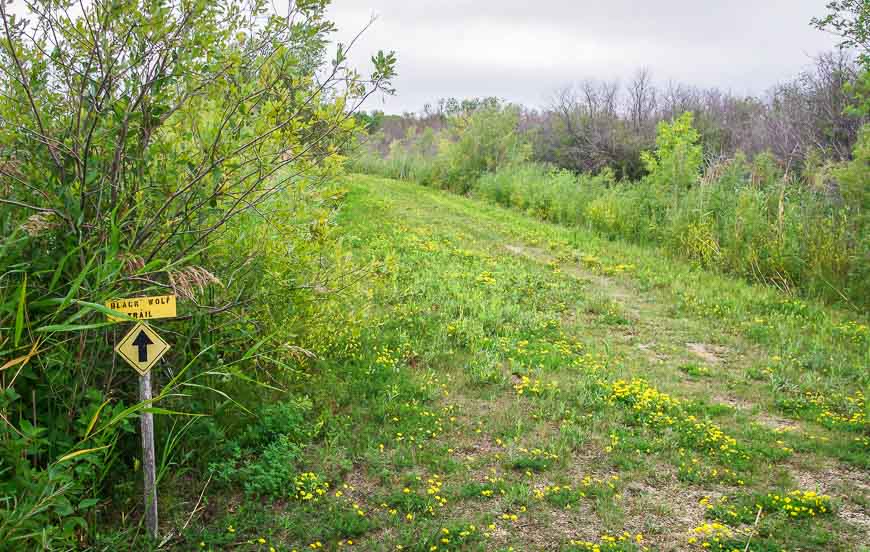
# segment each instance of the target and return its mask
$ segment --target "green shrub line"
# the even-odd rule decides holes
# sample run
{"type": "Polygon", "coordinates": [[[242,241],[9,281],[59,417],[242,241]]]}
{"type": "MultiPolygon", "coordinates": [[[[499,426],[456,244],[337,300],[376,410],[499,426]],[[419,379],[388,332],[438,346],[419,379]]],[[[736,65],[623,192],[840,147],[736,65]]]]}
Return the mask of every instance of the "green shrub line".
{"type": "Polygon", "coordinates": [[[450,137],[442,137],[435,154],[429,153],[437,139],[429,132],[409,142],[395,142],[386,158],[365,152],[351,162],[352,170],[411,181],[485,199],[548,221],[589,228],[611,239],[624,239],[634,243],[660,245],[673,255],[794,294],[817,298],[866,314],[870,301],[870,129],[862,131],[851,162],[807,165],[799,177],[780,168],[769,153],[750,159],[741,154],[704,165],[699,133],[694,129],[690,111],[673,121],[659,125],[655,151],[642,155],[648,175],[638,181],[618,181],[609,167],[596,174],[578,174],[529,160],[529,148],[517,134],[518,114],[509,107],[494,107],[480,110],[450,130],[450,137]]]}

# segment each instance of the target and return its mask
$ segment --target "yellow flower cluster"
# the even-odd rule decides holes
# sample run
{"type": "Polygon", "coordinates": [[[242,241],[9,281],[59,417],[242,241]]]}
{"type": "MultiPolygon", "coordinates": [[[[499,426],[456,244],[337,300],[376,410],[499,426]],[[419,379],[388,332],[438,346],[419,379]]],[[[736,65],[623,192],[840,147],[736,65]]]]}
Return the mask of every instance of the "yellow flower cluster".
{"type": "Polygon", "coordinates": [[[496,279],[494,277],[491,272],[485,271],[478,275],[475,280],[478,283],[485,285],[492,285],[496,283],[496,279]]]}
{"type": "MultiPolygon", "coordinates": [[[[831,504],[830,497],[826,495],[821,495],[813,491],[807,491],[795,490],[784,496],[773,493],[767,494],[766,510],[778,510],[787,514],[791,517],[798,518],[814,517],[818,514],[825,514],[831,511],[831,504]]],[[[758,508],[763,505],[757,505],[758,508]]]]}
{"type": "Polygon", "coordinates": [[[849,321],[836,326],[837,331],[850,340],[855,343],[860,343],[865,340],[870,339],[870,327],[864,324],[860,324],[853,321],[849,321]]]}
{"type": "Polygon", "coordinates": [[[393,438],[396,443],[401,443],[405,442],[414,445],[419,449],[423,448],[422,442],[434,439],[443,433],[446,423],[456,421],[456,405],[443,406],[439,412],[430,410],[416,400],[403,403],[392,410],[389,421],[400,425],[404,431],[396,431],[393,438]],[[413,424],[404,423],[409,421],[413,424]]]}
{"type": "Polygon", "coordinates": [[[589,374],[595,374],[602,370],[606,367],[608,359],[604,353],[587,353],[575,356],[571,363],[572,368],[580,369],[589,374]]]}
{"type": "Polygon", "coordinates": [[[724,306],[718,303],[713,303],[703,298],[698,297],[695,292],[690,290],[679,294],[680,306],[689,311],[701,316],[713,318],[725,318],[729,313],[731,309],[729,306],[724,306]]]}
{"type": "Polygon", "coordinates": [[[605,534],[601,536],[598,542],[593,542],[573,539],[569,540],[569,546],[568,550],[572,552],[578,551],[599,552],[625,552],[631,550],[647,551],[649,548],[643,544],[644,540],[643,534],[639,533],[634,535],[628,532],[624,532],[620,535],[613,535],[605,534]]]}
{"type": "Polygon", "coordinates": [[[602,264],[599,258],[593,255],[583,255],[580,259],[581,262],[586,268],[594,270],[600,268],[601,264],[602,264]]]}
{"type": "MultiPolygon", "coordinates": [[[[852,395],[830,391],[807,391],[803,393],[796,393],[780,400],[781,405],[787,412],[800,415],[805,418],[810,418],[827,427],[835,429],[843,429],[857,431],[868,431],[866,400],[864,393],[861,389],[857,389],[852,395]]],[[[771,364],[763,371],[769,375],[786,370],[789,366],[793,368],[802,369],[800,359],[795,356],[788,356],[784,358],[774,355],[771,359],[771,364]]]]}
{"type": "Polygon", "coordinates": [[[329,483],[325,481],[318,475],[312,472],[307,472],[299,475],[295,478],[294,483],[296,491],[294,496],[299,500],[306,501],[317,501],[329,491],[329,483]]]}
{"type": "MultiPolygon", "coordinates": [[[[737,448],[737,441],[723,432],[719,426],[709,421],[700,421],[693,415],[689,415],[684,420],[689,423],[684,425],[683,433],[692,440],[696,447],[725,456],[729,456],[740,452],[737,448]]],[[[741,456],[748,457],[744,452],[741,456]]]]}
{"type": "Polygon", "coordinates": [[[529,455],[535,458],[550,460],[557,460],[560,458],[557,454],[549,452],[543,449],[539,448],[534,448],[530,449],[523,447],[518,447],[517,450],[522,453],[529,455]]]}
{"type": "Polygon", "coordinates": [[[561,269],[557,260],[553,259],[547,261],[546,266],[551,269],[553,273],[557,274],[561,273],[561,269]]]}
{"type": "Polygon", "coordinates": [[[739,448],[736,439],[724,433],[718,425],[712,422],[700,420],[695,416],[686,413],[680,400],[660,391],[643,380],[635,378],[630,381],[620,380],[605,385],[609,391],[608,401],[612,404],[620,403],[630,408],[639,422],[644,425],[657,428],[666,427],[671,428],[681,436],[691,447],[705,452],[708,456],[717,457],[723,460],[730,460],[736,457],[748,459],[748,455],[739,448]]]}
{"type": "Polygon", "coordinates": [[[605,479],[586,476],[580,481],[578,488],[574,488],[569,485],[554,485],[537,488],[533,490],[533,496],[539,500],[544,500],[569,510],[581,499],[591,496],[609,495],[615,492],[620,478],[617,474],[605,479]]]}
{"type": "Polygon", "coordinates": [[[558,392],[558,384],[554,382],[545,383],[537,378],[533,379],[523,375],[520,381],[513,386],[518,395],[522,395],[527,393],[535,395],[540,395],[546,392],[558,392]]]}
{"type": "MultiPolygon", "coordinates": [[[[423,549],[431,552],[451,552],[465,549],[464,545],[478,537],[478,529],[474,524],[451,529],[447,527],[441,528],[437,535],[429,540],[428,548],[423,549]]],[[[405,549],[400,546],[399,550],[405,549]]]]}
{"type": "Polygon", "coordinates": [[[650,386],[645,380],[635,378],[630,381],[618,380],[610,384],[610,393],[609,400],[611,404],[618,402],[623,403],[629,406],[652,425],[672,425],[675,421],[670,415],[671,411],[677,408],[680,404],[679,400],[650,386]]]}
{"type": "Polygon", "coordinates": [[[631,272],[635,270],[636,266],[632,264],[616,264],[618,265],[606,266],[602,267],[601,270],[602,273],[609,276],[622,274],[627,272],[631,272]]]}
{"type": "MultiPolygon", "coordinates": [[[[504,478],[494,475],[492,476],[486,476],[484,479],[486,486],[480,492],[481,496],[488,498],[494,496],[497,492],[502,495],[506,494],[504,488],[505,482],[504,478]]],[[[495,472],[494,467],[491,471],[495,472]]]]}
{"type": "Polygon", "coordinates": [[[854,395],[842,397],[841,402],[843,406],[836,410],[831,404],[831,401],[826,401],[824,396],[818,394],[812,397],[811,402],[822,407],[822,411],[817,417],[817,422],[830,426],[849,426],[860,429],[866,428],[867,423],[865,401],[865,396],[861,390],[857,390],[854,395]]]}
{"type": "Polygon", "coordinates": [[[705,523],[692,529],[688,538],[689,545],[696,545],[705,550],[725,551],[729,552],[741,550],[735,547],[734,539],[738,534],[742,534],[742,531],[738,531],[728,526],[718,522],[705,523]]]}
{"type": "MultiPolygon", "coordinates": [[[[389,513],[395,516],[399,515],[399,508],[407,511],[405,518],[408,522],[414,521],[415,515],[407,509],[413,510],[433,516],[436,514],[436,508],[439,509],[447,505],[448,501],[442,493],[443,481],[442,476],[435,474],[428,478],[425,485],[426,489],[425,494],[421,496],[409,486],[403,487],[402,494],[407,496],[413,506],[409,506],[405,500],[397,500],[393,502],[393,509],[386,504],[382,504],[382,507],[387,508],[389,513]]],[[[422,483],[423,479],[421,476],[416,476],[415,481],[422,483]]]]}
{"type": "Polygon", "coordinates": [[[812,518],[831,513],[830,497],[811,491],[795,490],[785,494],[771,493],[764,495],[739,495],[735,497],[722,496],[715,500],[705,496],[699,503],[707,509],[706,517],[712,521],[692,529],[687,542],[702,549],[729,552],[736,549],[743,550],[743,544],[753,533],[753,522],[761,516],[772,515],[784,516],[788,519],[797,519],[812,518]]]}
{"type": "Polygon", "coordinates": [[[709,466],[702,464],[698,457],[693,457],[683,449],[680,449],[679,454],[681,461],[678,467],[678,473],[681,480],[688,481],[695,481],[714,480],[726,483],[734,484],[740,486],[744,486],[745,482],[737,472],[725,466],[709,466]]]}
{"type": "Polygon", "coordinates": [[[376,358],[376,364],[377,364],[386,368],[395,368],[398,364],[399,359],[391,350],[388,346],[382,346],[378,351],[376,358]]]}

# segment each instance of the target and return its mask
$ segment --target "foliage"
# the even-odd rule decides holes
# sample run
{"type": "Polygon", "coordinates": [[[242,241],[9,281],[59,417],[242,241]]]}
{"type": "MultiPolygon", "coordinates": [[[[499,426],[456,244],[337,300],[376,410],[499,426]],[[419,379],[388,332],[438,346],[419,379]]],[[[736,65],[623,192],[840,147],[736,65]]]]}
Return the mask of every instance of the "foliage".
{"type": "Polygon", "coordinates": [[[827,3],[828,15],[820,18],[813,18],[812,24],[822,30],[830,30],[840,35],[843,39],[841,46],[846,47],[859,47],[870,53],[870,8],[864,0],[834,0],[827,3]]]}
{"type": "Polygon", "coordinates": [[[535,163],[513,163],[481,176],[471,187],[471,193],[505,206],[516,208],[544,220],[593,228],[611,238],[623,238],[639,243],[660,243],[676,255],[794,293],[816,296],[860,310],[868,309],[866,286],[867,256],[867,171],[866,132],[862,133],[851,162],[807,167],[804,182],[786,176],[770,153],[760,154],[750,161],[742,154],[713,163],[701,174],[703,160],[699,132],[692,127],[692,113],[683,114],[672,123],[660,123],[656,151],[643,153],[649,175],[639,182],[617,181],[609,168],[596,175],[576,174],[535,163]]]}
{"type": "MultiPolygon", "coordinates": [[[[868,121],[861,92],[867,87],[868,72],[850,49],[822,53],[797,75],[775,85],[762,96],[740,96],[718,89],[704,89],[681,83],[657,84],[649,70],[642,69],[624,83],[585,80],[572,87],[555,91],[551,101],[541,110],[518,106],[520,135],[531,145],[530,160],[579,173],[597,174],[607,167],[620,180],[639,180],[647,174],[640,153],[655,149],[657,124],[670,124],[687,111],[694,114],[693,126],[698,131],[706,162],[730,158],[742,152],[751,158],[769,152],[779,166],[788,168],[790,173],[800,173],[820,156],[837,162],[849,159],[861,126],[868,121]]],[[[377,130],[366,139],[362,150],[365,165],[374,168],[387,153],[407,161],[405,174],[427,166],[438,151],[420,151],[409,138],[430,131],[456,141],[457,137],[446,131],[454,120],[469,117],[473,112],[503,105],[492,99],[459,100],[451,99],[425,105],[421,112],[384,116],[377,130]],[[415,156],[396,155],[396,143],[406,152],[415,151],[415,156]]],[[[419,174],[413,180],[429,184],[433,182],[419,174]]],[[[397,171],[377,173],[397,177],[397,171]]]]}
{"type": "Polygon", "coordinates": [[[812,23],[818,29],[834,32],[842,38],[840,48],[859,48],[859,61],[864,69],[857,81],[849,85],[848,89],[856,98],[856,105],[849,110],[855,115],[870,115],[870,6],[865,0],[835,0],[827,3],[828,15],[820,18],[813,18],[812,23]]]}
{"type": "Polygon", "coordinates": [[[519,111],[517,107],[503,104],[493,99],[447,104],[448,115],[446,127],[438,133],[431,128],[409,127],[403,139],[392,141],[383,157],[371,150],[364,149],[353,163],[357,170],[398,178],[412,180],[428,185],[444,187],[458,193],[467,193],[481,176],[502,167],[527,160],[531,153],[531,147],[527,139],[518,129],[519,111]]]}
{"type": "MultiPolygon", "coordinates": [[[[468,550],[601,549],[628,550],[682,548],[701,550],[708,534],[648,500],[650,495],[675,496],[691,519],[701,520],[706,512],[701,495],[731,496],[738,516],[754,516],[743,524],[719,523],[744,550],[755,519],[757,499],[801,489],[803,507],[830,495],[830,512],[793,516],[772,500],[751,541],[750,550],[855,549],[866,541],[863,529],[837,514],[866,507],[866,495],[854,486],[867,466],[866,421],[858,392],[868,384],[867,318],[719,274],[665,254],[660,247],[609,240],[581,226],[548,224],[515,210],[421,186],[374,177],[352,176],[344,181],[349,193],[336,222],[345,231],[346,254],[373,268],[372,277],[360,281],[342,307],[350,313],[339,319],[357,330],[336,336],[327,354],[290,387],[294,395],[309,395],[318,432],[292,466],[327,491],[318,501],[240,499],[241,486],[209,487],[207,508],[169,548],[221,550],[230,543],[245,551],[324,549],[408,549],[418,546],[468,550]],[[708,369],[702,383],[677,368],[690,362],[708,369]],[[780,398],[804,399],[820,404],[787,409],[780,398]],[[706,357],[693,353],[686,345],[702,339],[709,344],[706,357]],[[613,325],[610,310],[617,307],[631,325],[613,325]],[[475,541],[459,541],[469,524],[475,526],[475,541]],[[499,376],[480,379],[478,366],[499,376]]],[[[178,490],[173,517],[181,526],[189,516],[192,485],[178,490]]],[[[256,425],[247,417],[239,425],[256,425]]]]}
{"type": "Polygon", "coordinates": [[[467,117],[458,117],[452,120],[450,131],[454,139],[443,142],[438,156],[442,165],[443,185],[452,191],[459,193],[467,193],[480,176],[512,162],[521,162],[527,159],[529,151],[524,139],[518,132],[519,113],[517,108],[512,106],[498,106],[476,110],[467,117]]]}
{"type": "Polygon", "coordinates": [[[354,110],[374,91],[389,91],[395,60],[392,54],[376,54],[371,75],[362,76],[347,65],[348,48],[340,44],[333,59],[327,59],[328,36],[335,28],[325,17],[327,0],[292,2],[286,14],[275,13],[267,2],[217,3],[164,0],[119,3],[89,2],[70,10],[67,3],[33,1],[15,15],[2,3],[0,126],[0,267],[0,355],[3,359],[0,440],[4,442],[0,486],[12,510],[0,519],[4,541],[62,549],[90,543],[96,526],[136,496],[133,463],[139,447],[129,424],[144,407],[155,409],[161,474],[184,459],[197,462],[196,438],[214,447],[180,416],[198,411],[221,414],[238,400],[262,400],[284,383],[281,371],[307,357],[290,343],[304,316],[316,310],[313,280],[322,285],[330,216],[342,197],[327,182],[341,170],[341,148],[355,132],[354,110]],[[111,348],[123,329],[106,321],[105,301],[114,296],[175,293],[181,301],[179,320],[160,325],[174,334],[172,351],[154,372],[160,405],[138,403],[136,377],[115,363],[111,348]],[[282,305],[306,305],[279,315],[256,306],[256,290],[282,278],[282,305]],[[275,245],[253,241],[265,234],[280,239],[282,268],[276,271],[275,245]],[[269,386],[258,381],[267,367],[277,368],[269,386]],[[288,249],[301,260],[293,267],[285,267],[288,249]],[[277,225],[262,224],[273,217],[283,217],[277,225]]]}
{"type": "Polygon", "coordinates": [[[641,157],[652,182],[660,186],[671,188],[674,192],[674,197],[678,196],[680,191],[689,188],[696,182],[701,168],[703,151],[700,145],[700,134],[693,126],[694,115],[690,112],[685,112],[670,124],[663,122],[658,125],[656,141],[656,150],[652,153],[644,152],[641,157]]]}
{"type": "Polygon", "coordinates": [[[214,475],[217,482],[236,484],[252,495],[286,498],[294,492],[294,481],[298,472],[295,464],[300,458],[305,445],[311,441],[313,437],[306,415],[310,412],[312,406],[309,400],[281,401],[264,407],[255,421],[235,438],[228,440],[218,454],[223,459],[209,464],[209,469],[214,475]]]}

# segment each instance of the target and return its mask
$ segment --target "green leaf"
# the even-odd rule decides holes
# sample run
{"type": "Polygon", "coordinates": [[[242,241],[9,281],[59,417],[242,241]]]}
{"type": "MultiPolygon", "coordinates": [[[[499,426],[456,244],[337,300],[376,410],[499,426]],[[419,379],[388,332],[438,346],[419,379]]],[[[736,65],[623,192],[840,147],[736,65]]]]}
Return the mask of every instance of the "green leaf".
{"type": "Polygon", "coordinates": [[[63,269],[70,257],[80,249],[80,246],[69,251],[61,260],[58,264],[55,270],[51,281],[49,285],[49,292],[53,292],[63,272],[63,269]]]}
{"type": "Polygon", "coordinates": [[[99,447],[85,449],[69,453],[63,456],[56,461],[57,464],[62,463],[77,457],[94,452],[108,448],[111,445],[106,445],[99,447]]]}
{"type": "Polygon", "coordinates": [[[35,332],[43,333],[48,332],[74,332],[102,328],[116,324],[113,322],[101,322],[103,323],[85,324],[78,325],[74,324],[59,324],[43,326],[35,330],[35,332]]]}
{"type": "Polygon", "coordinates": [[[99,503],[99,499],[91,498],[89,499],[85,499],[81,501],[78,506],[78,510],[85,510],[91,508],[99,503]]]}
{"type": "Polygon", "coordinates": [[[177,411],[156,407],[147,407],[142,409],[142,412],[163,415],[177,415],[193,417],[205,417],[207,414],[188,413],[177,411]]]}
{"type": "Polygon", "coordinates": [[[26,299],[27,276],[25,272],[24,278],[21,284],[19,294],[19,301],[16,316],[16,321],[14,333],[14,346],[18,347],[24,327],[24,314],[26,299]]]}
{"type": "Polygon", "coordinates": [[[73,297],[80,287],[90,270],[91,266],[96,258],[97,257],[92,257],[87,263],[76,278],[72,283],[68,292],[60,306],[57,312],[61,311],[73,301],[73,297]]]}
{"type": "Polygon", "coordinates": [[[105,400],[100,406],[95,413],[88,425],[84,437],[85,439],[89,436],[92,430],[98,419],[100,414],[103,409],[111,400],[105,400]]]}

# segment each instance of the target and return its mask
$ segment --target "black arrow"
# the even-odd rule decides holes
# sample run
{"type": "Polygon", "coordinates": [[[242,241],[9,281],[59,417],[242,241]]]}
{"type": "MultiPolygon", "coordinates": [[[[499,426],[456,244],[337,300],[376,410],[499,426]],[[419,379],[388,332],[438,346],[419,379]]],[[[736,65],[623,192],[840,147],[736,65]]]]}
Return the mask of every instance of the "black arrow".
{"type": "Polygon", "coordinates": [[[139,334],[132,343],[132,345],[138,348],[138,359],[140,363],[147,362],[148,358],[147,347],[153,343],[144,330],[140,330],[139,334]]]}

